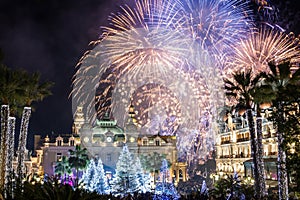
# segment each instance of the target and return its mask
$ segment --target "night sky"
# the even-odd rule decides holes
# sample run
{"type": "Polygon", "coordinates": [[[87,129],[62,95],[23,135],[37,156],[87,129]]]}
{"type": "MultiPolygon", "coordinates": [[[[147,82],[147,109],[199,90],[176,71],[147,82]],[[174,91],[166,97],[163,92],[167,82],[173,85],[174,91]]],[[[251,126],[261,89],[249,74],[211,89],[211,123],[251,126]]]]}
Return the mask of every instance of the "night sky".
{"type": "Polygon", "coordinates": [[[68,97],[71,91],[71,87],[72,77],[75,71],[75,67],[83,53],[90,48],[88,45],[90,41],[95,40],[101,35],[101,26],[107,25],[107,18],[111,11],[116,10],[121,1],[113,0],[84,0],[79,1],[69,0],[27,0],[23,1],[7,0],[0,0],[0,47],[5,54],[4,63],[11,68],[23,68],[31,72],[39,71],[43,81],[48,80],[54,82],[55,86],[52,89],[53,95],[34,105],[36,109],[31,118],[29,130],[29,135],[38,134],[46,135],[53,132],[57,134],[65,134],[71,132],[72,121],[71,98],[68,97]]]}
{"type": "MultiPolygon", "coordinates": [[[[71,81],[75,71],[75,67],[79,60],[86,50],[91,49],[88,45],[90,41],[95,40],[101,35],[101,26],[107,25],[109,14],[117,10],[119,5],[123,5],[126,0],[17,0],[0,0],[0,47],[5,54],[4,63],[11,68],[23,68],[31,72],[40,71],[43,81],[48,80],[54,82],[55,85],[52,89],[53,95],[47,98],[43,101],[35,104],[36,110],[32,115],[29,128],[30,140],[34,134],[50,135],[53,132],[57,134],[63,134],[70,133],[72,124],[71,98],[68,97],[72,89],[71,81]]],[[[299,22],[292,25],[299,27],[299,22]]],[[[294,0],[296,3],[300,0],[294,0]]],[[[291,17],[300,17],[292,15],[291,17]]]]}

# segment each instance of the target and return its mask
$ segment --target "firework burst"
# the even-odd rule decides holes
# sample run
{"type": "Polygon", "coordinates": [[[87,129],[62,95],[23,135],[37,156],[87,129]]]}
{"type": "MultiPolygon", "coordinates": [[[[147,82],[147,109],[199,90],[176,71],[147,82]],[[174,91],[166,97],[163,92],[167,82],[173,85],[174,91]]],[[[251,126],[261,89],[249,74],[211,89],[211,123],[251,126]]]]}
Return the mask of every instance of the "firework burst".
{"type": "Polygon", "coordinates": [[[238,70],[243,70],[243,71],[251,69],[254,74],[258,74],[258,73],[263,71],[268,72],[268,63],[273,62],[279,64],[285,61],[290,61],[294,65],[300,62],[299,39],[292,34],[293,33],[288,34],[272,29],[268,27],[263,27],[256,31],[246,40],[242,40],[235,46],[233,55],[225,70],[225,74],[228,76],[238,70]]]}
{"type": "MultiPolygon", "coordinates": [[[[100,84],[99,88],[104,90],[101,95],[98,95],[96,99],[101,108],[98,114],[101,117],[103,113],[111,109],[111,96],[116,84],[125,74],[129,75],[128,80],[142,79],[147,80],[162,74],[167,77],[170,71],[174,71],[175,68],[182,66],[185,61],[186,56],[189,49],[186,37],[175,27],[180,27],[180,19],[176,16],[179,11],[179,8],[176,3],[156,0],[150,1],[142,0],[144,1],[137,1],[134,9],[127,6],[122,7],[122,12],[111,15],[111,27],[105,27],[102,40],[95,42],[96,47],[85,55],[80,63],[81,67],[77,72],[74,84],[79,89],[74,93],[77,99],[82,102],[87,102],[92,99],[95,94],[91,93],[91,98],[83,91],[88,91],[87,85],[94,90],[100,79],[100,84]]],[[[93,113],[94,108],[92,104],[88,110],[93,113]]],[[[93,117],[93,114],[88,115],[93,117]]]]}
{"type": "MultiPolygon", "coordinates": [[[[231,5],[226,7],[224,1],[215,1],[211,9],[214,14],[210,16],[198,15],[198,17],[214,18],[208,23],[210,27],[206,29],[192,29],[200,24],[187,20],[189,15],[184,5],[177,1],[151,0],[137,0],[134,7],[124,6],[119,13],[110,15],[111,27],[104,27],[104,32],[100,40],[92,43],[96,46],[84,55],[80,61],[79,66],[73,85],[73,110],[79,104],[84,105],[86,118],[87,116],[92,124],[96,117],[100,118],[107,112],[111,113],[117,120],[120,126],[125,126],[129,105],[133,104],[136,109],[136,115],[142,131],[155,134],[159,130],[162,134],[171,135],[176,134],[181,142],[180,149],[183,155],[188,155],[193,159],[201,157],[205,158],[208,152],[212,150],[214,139],[213,122],[216,115],[216,108],[223,103],[221,72],[216,63],[215,57],[211,50],[221,47],[221,43],[226,44],[230,43],[229,34],[233,36],[233,41],[242,33],[234,30],[230,34],[225,31],[231,31],[234,26],[231,22],[237,14],[236,9],[226,15],[230,16],[217,24],[221,17],[225,18],[225,7],[228,13],[231,5]],[[196,145],[191,143],[190,136],[196,145]],[[198,36],[194,38],[190,36],[194,34],[198,36]],[[223,35],[218,34],[219,30],[223,35]]],[[[210,5],[208,0],[207,5],[203,3],[197,7],[210,5]]],[[[241,20],[237,25],[241,29],[242,24],[241,20]]],[[[242,20],[241,12],[238,19],[242,20]]],[[[245,23],[243,22],[243,31],[245,23]]]]}
{"type": "Polygon", "coordinates": [[[230,1],[226,0],[184,0],[186,26],[185,26],[195,42],[196,42],[204,49],[208,50],[213,55],[217,57],[216,61],[222,63],[223,59],[231,52],[231,47],[242,38],[246,38],[253,24],[249,20],[251,15],[252,15],[248,6],[248,2],[246,0],[245,2],[237,0],[230,1]]]}

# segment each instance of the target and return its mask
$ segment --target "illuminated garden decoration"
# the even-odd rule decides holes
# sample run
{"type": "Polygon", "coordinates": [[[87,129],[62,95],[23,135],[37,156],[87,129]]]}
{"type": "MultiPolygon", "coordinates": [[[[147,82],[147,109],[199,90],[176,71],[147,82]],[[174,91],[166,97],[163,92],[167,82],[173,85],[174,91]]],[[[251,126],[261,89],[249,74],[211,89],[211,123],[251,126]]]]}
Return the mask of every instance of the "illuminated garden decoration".
{"type": "Polygon", "coordinates": [[[135,164],[137,175],[138,180],[140,184],[140,193],[152,192],[151,191],[151,177],[150,173],[145,173],[140,160],[139,158],[136,158],[135,164]]]}
{"type": "Polygon", "coordinates": [[[7,147],[7,151],[5,169],[5,184],[7,192],[9,193],[12,191],[14,174],[13,165],[14,154],[15,136],[15,126],[16,118],[14,117],[9,117],[8,120],[8,128],[6,137],[7,147]]]}
{"type": "Polygon", "coordinates": [[[109,184],[108,186],[107,178],[104,171],[103,166],[102,160],[99,158],[98,160],[92,159],[91,159],[89,164],[83,173],[82,177],[80,182],[82,183],[84,188],[92,192],[96,192],[99,194],[108,194],[110,191],[109,184]]]}
{"type": "Polygon", "coordinates": [[[83,174],[80,181],[80,184],[83,184],[83,187],[88,190],[90,191],[94,191],[93,187],[92,186],[92,181],[95,176],[95,172],[96,166],[94,159],[91,159],[89,162],[89,163],[86,168],[83,172],[83,174]]]}
{"type": "Polygon", "coordinates": [[[18,177],[22,179],[25,178],[27,172],[26,171],[26,167],[24,162],[26,158],[26,145],[28,129],[29,121],[31,113],[31,107],[24,107],[23,113],[22,116],[20,131],[19,139],[19,143],[17,153],[17,173],[18,177]]]}
{"type": "Polygon", "coordinates": [[[98,194],[106,194],[110,193],[110,186],[109,188],[107,177],[104,170],[102,160],[99,158],[97,162],[97,166],[95,172],[95,176],[93,180],[92,181],[93,186],[95,190],[98,194]]]}
{"type": "Polygon", "coordinates": [[[167,160],[165,158],[162,162],[162,164],[160,170],[160,174],[157,184],[156,182],[155,194],[153,199],[156,200],[176,200],[180,198],[180,196],[176,190],[172,182],[172,177],[171,179],[170,174],[167,160]]]}
{"type": "Polygon", "coordinates": [[[110,183],[111,187],[111,193],[115,195],[116,196],[120,196],[122,197],[126,195],[135,193],[136,192],[140,192],[144,189],[141,186],[138,176],[136,168],[135,161],[133,155],[129,152],[128,148],[125,144],[119,157],[116,168],[116,172],[112,179],[110,183]]]}
{"type": "Polygon", "coordinates": [[[0,189],[4,189],[5,177],[6,165],[5,167],[6,162],[6,159],[9,153],[6,151],[8,151],[7,146],[8,146],[7,143],[8,141],[6,140],[8,136],[7,135],[8,126],[9,110],[9,106],[7,105],[2,105],[1,108],[1,147],[0,168],[0,189]]]}

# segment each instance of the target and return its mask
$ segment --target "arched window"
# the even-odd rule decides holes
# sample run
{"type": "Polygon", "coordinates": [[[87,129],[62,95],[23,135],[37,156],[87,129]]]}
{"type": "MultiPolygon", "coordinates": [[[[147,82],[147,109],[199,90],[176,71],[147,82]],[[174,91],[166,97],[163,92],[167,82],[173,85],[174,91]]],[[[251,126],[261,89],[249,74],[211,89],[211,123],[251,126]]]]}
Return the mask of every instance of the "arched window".
{"type": "Polygon", "coordinates": [[[62,146],[63,144],[63,138],[59,136],[59,137],[56,138],[56,145],[58,146],[62,146]]]}
{"type": "Polygon", "coordinates": [[[75,142],[74,137],[70,137],[69,140],[69,146],[74,146],[75,144],[75,142]]]}
{"type": "Polygon", "coordinates": [[[161,140],[157,139],[155,141],[156,146],[160,146],[160,141],[161,140]]]}
{"type": "Polygon", "coordinates": [[[147,138],[143,138],[143,141],[142,139],[143,146],[147,146],[148,144],[148,139],[147,138]]]}
{"type": "Polygon", "coordinates": [[[183,178],[183,173],[181,169],[179,169],[179,180],[182,180],[183,178]]]}

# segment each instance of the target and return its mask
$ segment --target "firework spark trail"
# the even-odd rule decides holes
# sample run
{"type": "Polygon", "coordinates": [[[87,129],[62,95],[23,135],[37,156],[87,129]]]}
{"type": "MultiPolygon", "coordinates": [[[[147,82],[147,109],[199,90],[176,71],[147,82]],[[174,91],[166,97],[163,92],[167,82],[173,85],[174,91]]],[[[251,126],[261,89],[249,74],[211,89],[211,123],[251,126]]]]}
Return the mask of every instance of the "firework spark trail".
{"type": "Polygon", "coordinates": [[[174,131],[176,131],[180,122],[181,104],[179,103],[177,98],[173,95],[171,91],[164,87],[160,85],[156,84],[150,84],[142,86],[141,90],[136,90],[133,95],[134,100],[133,104],[138,112],[137,114],[143,118],[137,120],[143,122],[142,127],[145,127],[147,129],[143,131],[145,132],[155,134],[159,133],[163,135],[174,135],[174,131]],[[158,115],[160,120],[151,120],[158,117],[158,115]]]}
{"type": "Polygon", "coordinates": [[[299,38],[296,38],[292,33],[288,34],[272,29],[268,27],[262,27],[257,31],[252,33],[249,38],[245,40],[241,40],[234,48],[234,53],[228,63],[223,73],[228,77],[236,71],[239,70],[243,70],[243,71],[251,69],[254,74],[258,74],[258,73],[263,71],[268,72],[268,63],[273,62],[279,64],[286,61],[290,61],[292,65],[296,65],[300,61],[300,57],[299,38]]]}
{"type": "Polygon", "coordinates": [[[219,65],[223,65],[223,60],[231,51],[231,47],[242,38],[246,38],[253,25],[249,18],[252,14],[248,5],[248,1],[232,0],[186,0],[183,2],[185,9],[184,13],[186,22],[187,31],[191,34],[194,41],[200,44],[202,48],[210,51],[210,53],[216,57],[219,65]]]}
{"type": "MultiPolygon", "coordinates": [[[[145,98],[156,102],[169,100],[171,103],[173,98],[170,94],[176,96],[176,102],[181,103],[179,104],[186,107],[180,112],[176,111],[176,116],[181,115],[178,119],[187,125],[192,126],[196,126],[196,122],[202,112],[208,104],[207,102],[209,97],[205,92],[207,90],[205,85],[203,85],[203,78],[197,80],[189,74],[180,73],[180,70],[175,70],[176,71],[172,72],[170,70],[168,78],[162,75],[158,75],[155,77],[150,77],[147,79],[129,80],[130,75],[124,75],[122,79],[116,86],[115,91],[113,95],[114,103],[112,107],[116,108],[112,111],[115,113],[114,116],[126,116],[126,110],[129,104],[129,100],[135,92],[139,90],[138,88],[145,88],[144,91],[149,91],[148,93],[144,92],[141,92],[141,95],[137,96],[136,99],[141,99],[145,98]],[[151,88],[145,87],[150,84],[152,86],[154,82],[156,84],[160,87],[155,88],[151,88]],[[167,90],[162,88],[167,87],[167,90]],[[186,122],[191,119],[191,122],[186,122]]],[[[170,107],[166,105],[162,110],[167,109],[176,110],[174,104],[169,104],[173,106],[170,107]]],[[[123,120],[118,120],[122,125],[125,119],[123,120]]],[[[146,123],[141,122],[141,126],[146,123]]],[[[153,104],[149,104],[150,108],[153,104]]],[[[142,115],[142,112],[137,115],[142,115]]]]}

